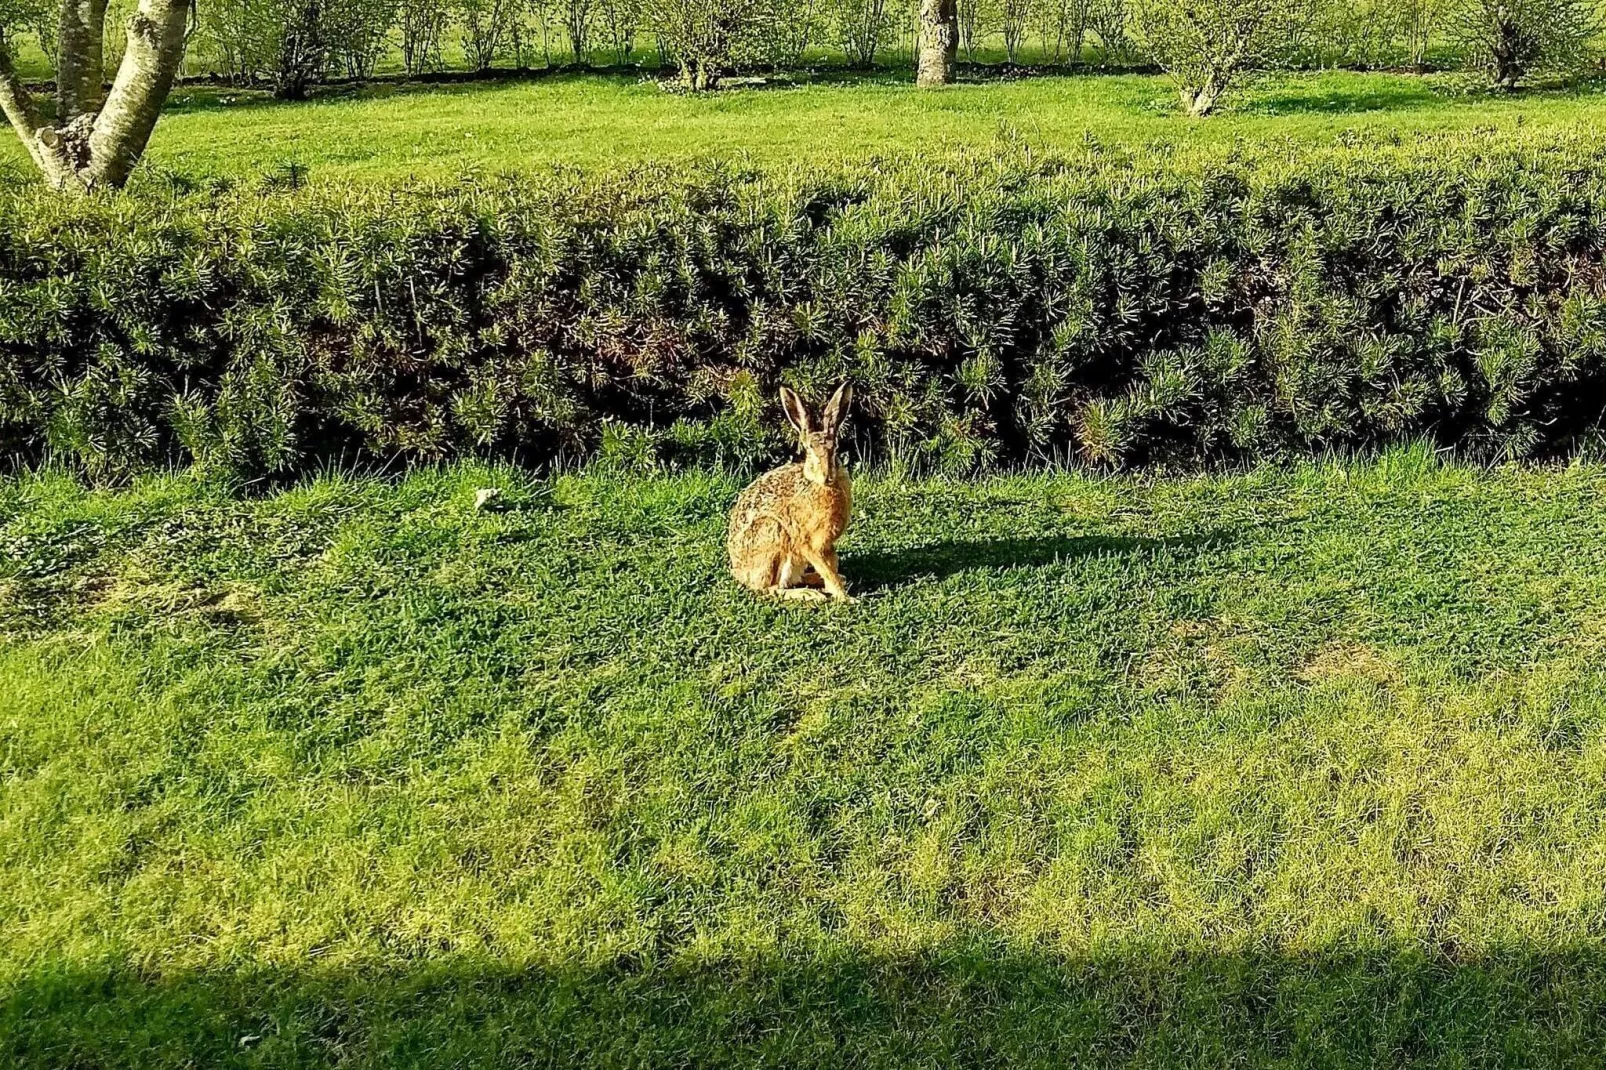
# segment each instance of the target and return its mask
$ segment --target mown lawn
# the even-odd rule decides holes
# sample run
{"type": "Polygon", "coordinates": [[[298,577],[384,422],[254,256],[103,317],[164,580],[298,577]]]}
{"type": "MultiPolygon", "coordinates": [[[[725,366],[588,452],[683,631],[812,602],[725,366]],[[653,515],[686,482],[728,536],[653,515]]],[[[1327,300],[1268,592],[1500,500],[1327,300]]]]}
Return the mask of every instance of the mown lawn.
{"type": "Polygon", "coordinates": [[[844,555],[858,605],[788,608],[745,597],[723,576],[721,525],[739,481],[709,474],[534,476],[468,465],[389,480],[330,476],[286,489],[227,492],[176,475],[94,493],[54,474],[0,483],[0,1064],[22,1067],[712,1065],[1599,1066],[1606,1024],[1606,466],[1471,471],[1410,450],[1371,462],[1178,480],[1045,475],[965,482],[867,478],[844,555]],[[506,487],[506,511],[474,513],[475,487],[506,487]]]}
{"type": "MultiPolygon", "coordinates": [[[[1387,141],[1439,132],[1569,130],[1597,127],[1606,112],[1606,90],[1596,84],[1573,91],[1536,91],[1503,98],[1465,94],[1459,77],[1326,72],[1269,78],[1239,98],[1226,113],[1200,123],[1178,114],[1171,84],[1160,76],[1098,74],[973,82],[935,93],[916,91],[903,71],[864,78],[841,76],[730,89],[700,98],[666,93],[653,81],[622,76],[568,75],[531,81],[434,86],[381,85],[359,90],[333,90],[311,103],[277,104],[263,94],[194,87],[179,90],[155,137],[149,159],[161,168],[194,178],[248,178],[300,167],[313,178],[373,181],[452,177],[465,170],[528,171],[559,165],[617,168],[648,162],[744,160],[763,167],[846,161],[955,146],[990,147],[1006,138],[1053,150],[1093,137],[1186,156],[1191,149],[1358,137],[1387,141]]],[[[26,162],[20,143],[0,137],[0,162],[20,174],[26,162]]]]}

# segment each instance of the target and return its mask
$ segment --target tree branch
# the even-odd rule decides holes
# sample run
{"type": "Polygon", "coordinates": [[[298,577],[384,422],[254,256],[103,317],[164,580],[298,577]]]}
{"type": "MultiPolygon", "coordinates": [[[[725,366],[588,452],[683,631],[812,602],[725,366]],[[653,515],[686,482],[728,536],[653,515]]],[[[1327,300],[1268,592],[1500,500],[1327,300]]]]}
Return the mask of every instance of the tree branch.
{"type": "Polygon", "coordinates": [[[0,45],[0,108],[14,129],[27,141],[36,137],[40,122],[32,97],[16,72],[8,49],[0,45]]]}
{"type": "Polygon", "coordinates": [[[56,161],[50,158],[48,149],[40,140],[40,119],[31,95],[15,70],[9,50],[0,45],[0,108],[40,169],[48,175],[53,175],[56,161]]]}
{"type": "Polygon", "coordinates": [[[0,47],[0,107],[48,184],[58,191],[82,190],[82,183],[67,161],[60,136],[54,127],[43,125],[30,94],[15,71],[9,52],[0,47]]]}
{"type": "Polygon", "coordinates": [[[57,124],[64,129],[81,116],[94,114],[100,108],[105,79],[104,58],[104,28],[107,0],[62,0],[58,30],[57,95],[57,124]]]}
{"type": "Polygon", "coordinates": [[[114,83],[90,135],[91,162],[85,180],[90,188],[123,185],[146,147],[177,74],[183,55],[191,0],[142,0],[129,21],[126,50],[114,83]]]}

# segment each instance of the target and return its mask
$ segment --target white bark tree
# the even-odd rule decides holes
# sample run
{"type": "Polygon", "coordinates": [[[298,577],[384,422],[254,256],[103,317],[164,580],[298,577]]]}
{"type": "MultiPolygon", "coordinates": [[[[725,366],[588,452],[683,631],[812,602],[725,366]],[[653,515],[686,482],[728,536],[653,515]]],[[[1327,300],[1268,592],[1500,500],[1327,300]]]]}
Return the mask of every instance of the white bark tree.
{"type": "Polygon", "coordinates": [[[921,0],[919,18],[919,49],[917,65],[917,86],[934,87],[951,84],[955,81],[959,31],[956,0],[921,0]]]}
{"type": "Polygon", "coordinates": [[[48,184],[61,192],[80,194],[124,185],[143,154],[181,65],[191,0],[141,0],[128,23],[126,50],[108,92],[104,50],[107,0],[60,0],[56,105],[54,117],[47,117],[16,71],[9,48],[0,40],[0,107],[48,184]]]}

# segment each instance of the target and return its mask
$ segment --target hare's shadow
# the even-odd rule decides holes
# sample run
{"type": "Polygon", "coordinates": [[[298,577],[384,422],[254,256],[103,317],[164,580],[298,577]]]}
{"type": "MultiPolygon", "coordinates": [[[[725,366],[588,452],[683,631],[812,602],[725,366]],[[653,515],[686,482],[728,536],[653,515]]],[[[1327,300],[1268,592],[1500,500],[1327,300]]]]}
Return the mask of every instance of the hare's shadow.
{"type": "Polygon", "coordinates": [[[1189,556],[1219,550],[1234,542],[1234,534],[1224,529],[1169,537],[1093,535],[985,540],[952,540],[901,549],[844,554],[843,568],[853,586],[865,592],[899,586],[921,579],[941,579],[967,572],[1046,567],[1083,557],[1106,555],[1151,556],[1164,552],[1189,556]]]}

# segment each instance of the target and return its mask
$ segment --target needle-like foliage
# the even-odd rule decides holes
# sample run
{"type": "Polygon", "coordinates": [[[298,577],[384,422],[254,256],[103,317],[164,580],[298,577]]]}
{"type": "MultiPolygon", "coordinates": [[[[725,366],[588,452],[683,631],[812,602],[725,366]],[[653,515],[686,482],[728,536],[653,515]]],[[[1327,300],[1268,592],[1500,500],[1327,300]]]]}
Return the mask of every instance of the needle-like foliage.
{"type": "Polygon", "coordinates": [[[1527,456],[1571,449],[1598,427],[1606,400],[1606,304],[1600,297],[1606,199],[1606,141],[1538,135],[1516,142],[1477,137],[1199,159],[1200,171],[1140,153],[1093,148],[1061,158],[1020,151],[786,174],[652,169],[608,176],[566,174],[398,190],[331,186],[142,195],[78,203],[24,191],[0,202],[0,443],[17,456],[63,455],[106,472],[180,458],[245,471],[284,470],[333,453],[435,457],[486,450],[535,458],[587,455],[608,445],[747,466],[776,455],[760,401],[782,380],[816,393],[845,376],[858,386],[857,451],[951,469],[1078,458],[1097,465],[1190,464],[1365,447],[1424,435],[1481,456],[1527,456]]]}

